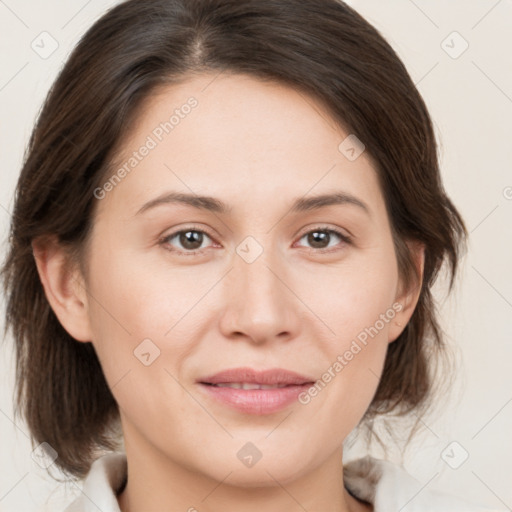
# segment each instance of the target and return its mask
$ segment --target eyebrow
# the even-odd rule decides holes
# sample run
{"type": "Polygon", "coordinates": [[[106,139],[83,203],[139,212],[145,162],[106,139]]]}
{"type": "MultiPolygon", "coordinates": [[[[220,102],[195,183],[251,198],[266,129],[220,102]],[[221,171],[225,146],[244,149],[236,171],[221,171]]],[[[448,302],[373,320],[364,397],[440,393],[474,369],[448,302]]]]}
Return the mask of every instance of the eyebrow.
{"type": "MultiPolygon", "coordinates": [[[[184,204],[199,209],[209,211],[220,214],[228,214],[232,211],[232,207],[219,199],[209,196],[175,192],[169,192],[147,202],[137,211],[136,216],[158,206],[169,204],[184,204]]],[[[333,193],[320,194],[315,196],[298,198],[294,201],[290,210],[293,213],[310,211],[333,205],[353,205],[358,207],[371,217],[370,209],[366,203],[349,193],[342,191],[338,191],[333,193]]]]}

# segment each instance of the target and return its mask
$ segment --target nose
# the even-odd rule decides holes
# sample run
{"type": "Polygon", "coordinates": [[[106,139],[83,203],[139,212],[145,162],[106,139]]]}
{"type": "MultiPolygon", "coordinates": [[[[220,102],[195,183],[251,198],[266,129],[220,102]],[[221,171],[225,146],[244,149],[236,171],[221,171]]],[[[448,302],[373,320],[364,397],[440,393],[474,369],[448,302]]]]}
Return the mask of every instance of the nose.
{"type": "Polygon", "coordinates": [[[264,249],[262,253],[253,261],[238,254],[234,254],[233,267],[226,277],[223,290],[225,306],[222,310],[220,326],[222,332],[228,339],[244,339],[254,344],[261,344],[289,340],[299,335],[300,321],[304,314],[304,306],[293,291],[293,285],[290,281],[291,272],[286,270],[288,266],[283,258],[269,250],[264,249]]]}

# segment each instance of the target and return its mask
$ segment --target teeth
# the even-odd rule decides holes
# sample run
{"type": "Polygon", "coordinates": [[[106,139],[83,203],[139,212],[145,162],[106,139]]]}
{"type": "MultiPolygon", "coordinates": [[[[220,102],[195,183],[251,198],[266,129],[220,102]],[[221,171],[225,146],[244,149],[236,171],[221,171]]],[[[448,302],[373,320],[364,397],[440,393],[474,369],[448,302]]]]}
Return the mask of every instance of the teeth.
{"type": "Polygon", "coordinates": [[[282,385],[263,385],[252,383],[220,383],[218,384],[214,384],[214,386],[221,387],[227,387],[235,389],[253,390],[262,389],[273,389],[282,388],[287,386],[286,384],[282,385]]]}

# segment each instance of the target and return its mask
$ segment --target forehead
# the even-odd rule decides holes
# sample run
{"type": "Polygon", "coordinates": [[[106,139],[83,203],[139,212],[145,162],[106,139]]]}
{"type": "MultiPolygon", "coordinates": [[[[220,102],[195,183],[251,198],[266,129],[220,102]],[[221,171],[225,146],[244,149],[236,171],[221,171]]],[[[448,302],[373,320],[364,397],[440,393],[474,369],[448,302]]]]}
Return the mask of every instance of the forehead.
{"type": "Polygon", "coordinates": [[[134,212],[146,201],[168,189],[227,198],[225,202],[258,205],[262,208],[269,207],[269,198],[283,200],[288,196],[292,198],[342,187],[367,197],[369,201],[381,200],[374,165],[365,151],[356,160],[348,159],[344,151],[349,134],[340,127],[318,101],[302,92],[277,82],[266,82],[244,75],[204,74],[194,76],[180,83],[161,87],[146,99],[120,145],[110,170],[112,175],[124,167],[123,177],[101,206],[122,202],[125,207],[131,205],[134,212]]]}

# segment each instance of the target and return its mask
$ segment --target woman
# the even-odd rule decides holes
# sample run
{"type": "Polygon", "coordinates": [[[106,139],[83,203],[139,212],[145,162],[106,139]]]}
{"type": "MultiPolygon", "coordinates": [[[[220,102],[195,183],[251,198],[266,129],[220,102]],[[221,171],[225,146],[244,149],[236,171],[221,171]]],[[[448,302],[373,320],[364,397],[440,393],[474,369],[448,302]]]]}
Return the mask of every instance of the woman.
{"type": "Polygon", "coordinates": [[[128,0],[109,11],[83,36],[52,88],[34,130],[17,188],[9,254],[3,270],[8,301],[7,322],[16,340],[18,404],[40,449],[71,477],[86,477],[83,492],[67,511],[258,510],[386,511],[391,510],[485,510],[457,498],[425,489],[396,465],[369,457],[342,466],[343,442],[354,428],[386,413],[419,413],[432,403],[432,359],[444,347],[430,290],[444,261],[448,261],[452,285],[466,233],[463,220],[442,188],[430,115],[402,63],[377,31],[348,6],[336,0],[128,0]]]}

